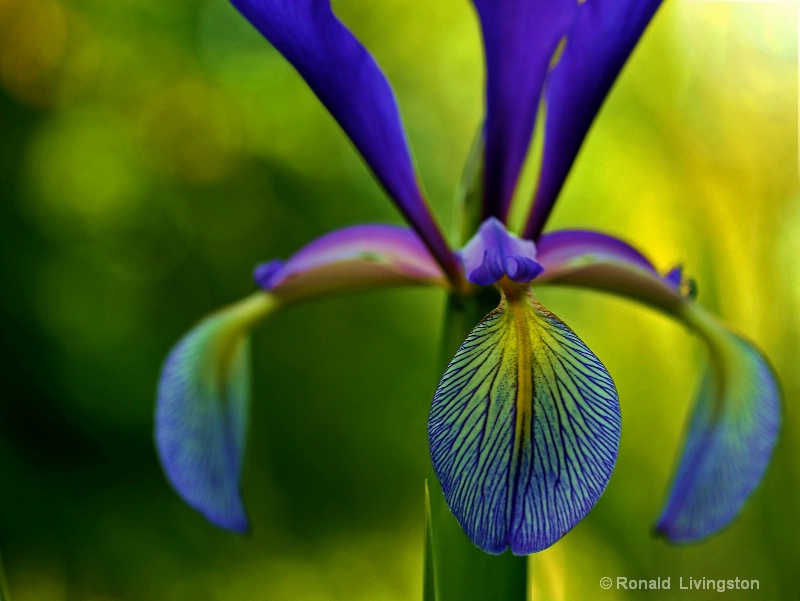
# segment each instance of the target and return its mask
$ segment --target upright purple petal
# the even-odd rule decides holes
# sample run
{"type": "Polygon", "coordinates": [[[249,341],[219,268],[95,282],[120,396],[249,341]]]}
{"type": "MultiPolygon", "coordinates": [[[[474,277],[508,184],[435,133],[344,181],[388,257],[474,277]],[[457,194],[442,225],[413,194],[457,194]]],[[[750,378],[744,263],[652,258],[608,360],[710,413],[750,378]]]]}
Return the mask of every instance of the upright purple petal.
{"type": "Polygon", "coordinates": [[[532,211],[523,236],[536,241],[541,232],[592,122],[617,76],[660,4],[662,0],[590,0],[580,5],[577,18],[569,32],[563,54],[549,75],[545,90],[546,116],[542,167],[532,211]]]}
{"type": "Polygon", "coordinates": [[[332,12],[329,0],[231,0],[233,5],[280,51],[298,71],[350,138],[378,179],[453,281],[457,281],[459,274],[455,257],[445,241],[420,191],[395,98],[388,82],[373,58],[332,12]]]}
{"type": "Polygon", "coordinates": [[[480,19],[484,42],[486,62],[486,101],[484,195],[484,218],[493,216],[505,221],[532,135],[543,85],[553,54],[574,18],[578,6],[576,0],[473,0],[480,19]]]}

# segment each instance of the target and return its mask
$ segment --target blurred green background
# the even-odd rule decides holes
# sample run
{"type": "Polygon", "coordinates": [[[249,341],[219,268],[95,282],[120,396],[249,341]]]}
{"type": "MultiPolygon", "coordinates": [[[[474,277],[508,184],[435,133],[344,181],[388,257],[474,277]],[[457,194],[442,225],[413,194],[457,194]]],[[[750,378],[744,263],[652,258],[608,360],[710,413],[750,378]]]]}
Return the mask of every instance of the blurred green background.
{"type": "MultiPolygon", "coordinates": [[[[336,125],[284,60],[223,0],[0,0],[0,334],[4,359],[0,364],[0,543],[14,600],[413,600],[421,596],[422,480],[428,455],[424,422],[439,374],[438,339],[443,296],[431,290],[399,290],[333,299],[293,308],[262,327],[254,341],[254,411],[244,490],[253,521],[253,534],[241,537],[218,531],[182,503],[164,481],[152,444],[153,397],[160,362],[176,339],[204,314],[252,291],[251,268],[259,261],[288,255],[315,236],[348,223],[400,220],[336,125]]],[[[544,303],[571,325],[603,360],[619,386],[624,421],[620,458],[609,487],[593,512],[556,546],[532,558],[536,599],[717,599],[717,591],[677,591],[677,577],[760,579],[761,591],[729,598],[796,599],[800,593],[798,412],[800,325],[800,206],[797,149],[797,3],[666,2],[599,116],[549,226],[589,226],[622,236],[644,250],[662,270],[681,262],[699,281],[699,300],[764,349],[780,376],[785,396],[782,435],[768,474],[739,519],[712,541],[674,547],[650,536],[677,454],[689,401],[705,358],[703,346],[680,326],[659,315],[609,296],[568,289],[540,290],[544,303]],[[673,578],[672,591],[601,591],[600,577],[673,578]]],[[[452,223],[452,195],[481,113],[482,58],[476,20],[466,0],[339,0],[334,8],[378,58],[395,88],[425,186],[442,224],[452,223]]]]}

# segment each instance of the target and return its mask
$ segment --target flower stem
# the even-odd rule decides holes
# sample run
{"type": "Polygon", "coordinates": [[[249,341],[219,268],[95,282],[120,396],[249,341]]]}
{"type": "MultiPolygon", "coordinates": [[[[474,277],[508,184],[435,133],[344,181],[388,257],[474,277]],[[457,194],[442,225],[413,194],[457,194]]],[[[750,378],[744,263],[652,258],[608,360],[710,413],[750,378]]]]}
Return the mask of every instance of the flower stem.
{"type": "MultiPolygon", "coordinates": [[[[518,557],[507,551],[499,556],[487,554],[473,544],[466,536],[447,505],[440,486],[431,466],[428,481],[430,500],[430,532],[425,543],[431,555],[425,570],[432,568],[435,596],[430,596],[430,587],[426,586],[425,601],[514,601],[528,601],[527,568],[527,557],[518,557]]],[[[445,314],[442,344],[443,370],[472,329],[487,314],[494,309],[499,299],[494,289],[483,289],[477,295],[467,298],[451,295],[445,314]]]]}

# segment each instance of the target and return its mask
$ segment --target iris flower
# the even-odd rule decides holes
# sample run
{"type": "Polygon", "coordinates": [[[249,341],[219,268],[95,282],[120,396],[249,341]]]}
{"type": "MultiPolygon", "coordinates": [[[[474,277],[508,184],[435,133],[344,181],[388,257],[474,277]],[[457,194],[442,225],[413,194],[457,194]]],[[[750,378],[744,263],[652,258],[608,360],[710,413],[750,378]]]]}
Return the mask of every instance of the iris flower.
{"type": "Polygon", "coordinates": [[[285,261],[275,260],[255,268],[256,293],[205,318],[175,345],[164,365],[157,396],[156,443],[166,475],[179,494],[212,523],[237,532],[249,527],[239,488],[249,411],[249,334],[255,324],[288,305],[326,295],[370,288],[411,285],[438,286],[455,296],[470,296],[489,286],[499,292],[499,306],[476,325],[450,362],[434,395],[428,425],[431,459],[448,505],[472,542],[488,553],[530,554],[552,545],[588,513],[604,491],[616,461],[620,436],[620,411],[615,384],[600,360],[564,322],[538,301],[533,288],[547,283],[599,289],[649,305],[685,323],[708,344],[710,358],[688,427],[685,446],[656,529],[673,542],[703,539],[731,522],[763,476],[777,438],[780,396],[774,375],[764,356],[750,343],[721,324],[694,301],[691,284],[678,268],[661,275],[644,255],[621,240],[597,232],[577,230],[542,231],[589,128],[617,76],[659,6],[660,0],[472,0],[481,24],[486,62],[486,110],[479,147],[480,228],[463,248],[455,251],[446,241],[421,191],[392,89],[373,58],[332,12],[329,0],[231,0],[235,6],[296,69],[339,124],[411,227],[378,224],[347,227],[317,238],[285,261]],[[541,163],[530,215],[519,237],[505,227],[541,104],[545,108],[541,163]]]}

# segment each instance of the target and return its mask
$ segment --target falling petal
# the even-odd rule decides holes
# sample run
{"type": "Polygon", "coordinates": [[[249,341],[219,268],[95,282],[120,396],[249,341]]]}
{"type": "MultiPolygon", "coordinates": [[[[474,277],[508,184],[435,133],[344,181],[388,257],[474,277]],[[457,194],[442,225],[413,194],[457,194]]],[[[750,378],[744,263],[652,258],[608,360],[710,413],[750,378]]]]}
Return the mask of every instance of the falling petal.
{"type": "Polygon", "coordinates": [[[346,133],[383,186],[453,281],[459,278],[456,262],[419,188],[396,100],[387,80],[374,59],[332,12],[329,0],[231,0],[233,4],[297,70],[346,133]]]}
{"type": "Polygon", "coordinates": [[[357,289],[409,285],[432,285],[448,287],[448,283],[440,267],[416,234],[408,228],[383,224],[367,224],[346,227],[326,234],[306,245],[285,262],[274,260],[258,266],[253,276],[258,285],[285,300],[297,300],[313,296],[357,289]]]}
{"type": "Polygon", "coordinates": [[[614,384],[600,361],[564,323],[540,305],[528,287],[507,284],[502,304],[474,329],[450,363],[435,394],[428,424],[432,460],[448,504],[470,539],[483,550],[497,555],[510,546],[514,554],[522,555],[539,551],[553,544],[582,519],[598,500],[608,481],[616,459],[620,433],[619,405],[614,384]]]}
{"type": "Polygon", "coordinates": [[[539,261],[544,265],[547,271],[558,270],[562,265],[567,266],[574,265],[580,262],[589,263],[595,263],[599,260],[618,260],[650,271],[655,273],[655,269],[647,258],[629,244],[615,237],[589,230],[557,230],[543,235],[536,244],[539,261]]]}
{"type": "Polygon", "coordinates": [[[704,377],[689,426],[686,443],[670,495],[656,529],[675,542],[688,542],[708,536],[731,522],[760,482],[769,463],[778,434],[780,419],[780,394],[776,378],[767,361],[756,347],[730,331],[693,301],[694,284],[684,279],[678,286],[675,269],[664,277],[642,263],[641,255],[623,242],[613,243],[607,240],[594,246],[570,243],[569,237],[547,239],[547,233],[539,241],[539,259],[546,269],[537,280],[538,284],[555,283],[599,289],[650,305],[681,321],[697,332],[710,347],[711,368],[704,377]],[[610,252],[594,252],[602,248],[617,249],[610,252]]]}
{"type": "Polygon", "coordinates": [[[524,233],[525,238],[537,240],[588,131],[598,111],[622,68],[660,4],[662,0],[592,0],[580,4],[577,17],[568,33],[563,53],[549,75],[545,89],[546,115],[541,173],[530,217],[524,233]]]}
{"type": "Polygon", "coordinates": [[[656,529],[674,542],[691,542],[712,534],[730,523],[761,480],[768,465],[776,442],[780,420],[779,393],[776,379],[767,361],[755,347],[723,327],[699,308],[692,307],[689,319],[707,340],[711,348],[712,366],[705,374],[690,423],[685,446],[666,505],[656,529]]]}
{"type": "Polygon", "coordinates": [[[644,302],[678,318],[684,304],[684,297],[671,285],[660,276],[649,260],[634,248],[622,240],[597,232],[581,230],[564,230],[544,234],[537,243],[537,259],[545,269],[537,279],[537,284],[555,284],[594,288],[644,302]]]}
{"type": "Polygon", "coordinates": [[[156,444],[163,468],[171,484],[187,502],[217,526],[239,532],[247,530],[248,522],[240,492],[240,480],[250,400],[249,349],[248,332],[252,325],[276,308],[276,300],[266,293],[256,293],[246,299],[217,312],[202,321],[178,342],[165,361],[158,386],[155,426],[156,444]]]}

